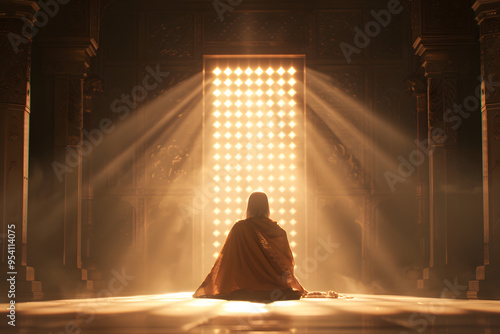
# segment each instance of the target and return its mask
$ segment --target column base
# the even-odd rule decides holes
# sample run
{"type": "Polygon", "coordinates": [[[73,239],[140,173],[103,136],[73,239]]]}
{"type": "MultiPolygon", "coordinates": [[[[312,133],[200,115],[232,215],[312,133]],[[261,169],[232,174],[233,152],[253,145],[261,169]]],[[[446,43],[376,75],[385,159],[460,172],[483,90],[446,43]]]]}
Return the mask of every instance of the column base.
{"type": "Polygon", "coordinates": [[[94,291],[94,281],[89,278],[88,272],[86,269],[78,268],[72,268],[68,269],[69,277],[71,280],[67,285],[70,289],[74,291],[74,297],[86,297],[94,291]]]}
{"type": "Polygon", "coordinates": [[[56,299],[79,298],[86,298],[92,296],[95,289],[94,281],[89,278],[87,270],[80,268],[71,268],[65,267],[58,271],[58,276],[57,283],[51,284],[51,288],[45,291],[45,299],[56,299]]]}
{"type": "Polygon", "coordinates": [[[19,294],[16,294],[18,301],[30,301],[39,300],[43,299],[44,295],[42,288],[42,283],[35,280],[35,268],[28,266],[23,266],[16,272],[18,273],[16,285],[18,286],[19,290],[19,294]]]}
{"type": "MultiPolygon", "coordinates": [[[[15,284],[15,292],[14,290],[15,297],[11,299],[13,299],[17,302],[22,302],[40,300],[44,298],[44,293],[42,290],[42,281],[35,281],[35,271],[33,267],[27,266],[22,266],[17,268],[16,267],[15,284]]],[[[0,275],[1,282],[6,282],[6,279],[10,276],[5,272],[0,275]]],[[[10,290],[7,284],[5,294],[6,292],[6,296],[10,290]]]]}
{"type": "Polygon", "coordinates": [[[440,268],[432,268],[428,267],[423,269],[421,278],[417,280],[417,286],[419,291],[419,295],[429,297],[449,298],[456,299],[462,299],[467,298],[467,290],[468,286],[460,282],[467,283],[471,278],[470,274],[458,274],[456,270],[452,270],[450,267],[440,268]]]}
{"type": "Polygon", "coordinates": [[[437,269],[428,267],[422,270],[422,278],[417,280],[417,287],[419,291],[419,295],[432,297],[438,295],[438,290],[442,290],[442,281],[437,277],[441,276],[437,274],[437,269]]]}
{"type": "Polygon", "coordinates": [[[467,298],[472,299],[500,299],[500,287],[497,285],[500,280],[500,273],[494,270],[488,265],[484,265],[476,267],[476,279],[469,281],[469,287],[467,293],[467,298]]]}

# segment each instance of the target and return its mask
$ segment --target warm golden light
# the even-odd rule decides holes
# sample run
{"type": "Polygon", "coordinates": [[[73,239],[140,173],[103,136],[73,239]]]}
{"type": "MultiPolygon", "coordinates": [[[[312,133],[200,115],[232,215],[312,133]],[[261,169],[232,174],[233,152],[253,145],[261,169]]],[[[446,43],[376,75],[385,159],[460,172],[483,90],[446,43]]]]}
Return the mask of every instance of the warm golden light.
{"type": "MultiPolygon", "coordinates": [[[[221,66],[208,70],[215,75],[211,107],[208,111],[208,115],[213,116],[211,124],[214,131],[212,135],[216,142],[210,144],[209,162],[216,174],[212,178],[217,184],[213,189],[213,193],[218,195],[213,198],[213,239],[210,243],[217,249],[221,246],[229,230],[223,233],[215,228],[223,222],[228,227],[244,213],[245,197],[261,186],[267,193],[271,204],[272,218],[284,226],[292,226],[296,224],[296,211],[297,198],[293,194],[297,188],[297,165],[294,161],[297,157],[297,124],[301,122],[296,118],[297,112],[297,91],[293,87],[296,83],[295,75],[297,71],[294,67],[272,66],[255,67],[221,66]]],[[[297,245],[296,237],[297,233],[294,229],[289,235],[292,248],[297,245]]],[[[219,253],[213,253],[214,258],[219,253]]]]}

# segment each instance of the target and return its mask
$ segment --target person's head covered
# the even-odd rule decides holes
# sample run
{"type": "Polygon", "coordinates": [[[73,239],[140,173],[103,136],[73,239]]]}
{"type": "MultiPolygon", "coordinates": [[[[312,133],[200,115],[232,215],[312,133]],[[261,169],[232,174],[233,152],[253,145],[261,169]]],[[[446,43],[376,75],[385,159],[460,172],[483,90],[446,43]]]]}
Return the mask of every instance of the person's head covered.
{"type": "Polygon", "coordinates": [[[249,196],[248,203],[247,207],[246,218],[259,217],[268,217],[268,219],[270,215],[270,211],[267,194],[263,192],[256,191],[249,196]]]}

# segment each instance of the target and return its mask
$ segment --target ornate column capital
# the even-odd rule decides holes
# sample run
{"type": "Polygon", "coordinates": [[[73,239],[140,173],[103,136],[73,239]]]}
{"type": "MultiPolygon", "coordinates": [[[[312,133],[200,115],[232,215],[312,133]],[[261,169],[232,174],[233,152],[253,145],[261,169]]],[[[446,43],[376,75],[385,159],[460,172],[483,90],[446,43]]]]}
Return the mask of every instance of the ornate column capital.
{"type": "Polygon", "coordinates": [[[405,89],[407,93],[418,98],[422,98],[426,97],[427,93],[427,81],[425,77],[425,72],[423,67],[419,67],[419,69],[405,80],[405,89]]]}
{"type": "Polygon", "coordinates": [[[25,18],[32,22],[34,15],[40,8],[36,1],[24,0],[0,0],[0,18],[8,18],[21,19],[25,18]]]}
{"type": "Polygon", "coordinates": [[[477,0],[472,7],[476,14],[476,19],[480,25],[485,19],[500,19],[500,0],[477,0]]]}
{"type": "Polygon", "coordinates": [[[452,48],[457,48],[466,47],[474,44],[473,16],[470,10],[470,4],[469,0],[435,0],[431,1],[419,0],[412,0],[412,14],[413,46],[419,56],[430,50],[444,50],[452,48]]]}

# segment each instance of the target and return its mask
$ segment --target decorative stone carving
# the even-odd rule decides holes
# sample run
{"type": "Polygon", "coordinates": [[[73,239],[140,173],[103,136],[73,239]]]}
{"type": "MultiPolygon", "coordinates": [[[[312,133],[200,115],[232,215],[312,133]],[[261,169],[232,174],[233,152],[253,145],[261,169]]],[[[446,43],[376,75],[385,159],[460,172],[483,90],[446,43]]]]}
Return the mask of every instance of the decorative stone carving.
{"type": "MultiPolygon", "coordinates": [[[[180,72],[178,71],[174,72],[170,72],[169,69],[162,69],[160,70],[169,72],[169,76],[165,77],[164,79],[158,86],[154,91],[148,92],[148,100],[150,101],[158,97],[163,94],[170,89],[178,84],[194,75],[196,72],[191,69],[188,71],[184,71],[180,72]]],[[[187,92],[180,93],[171,97],[176,100],[168,101],[173,103],[168,105],[174,105],[180,102],[183,97],[188,95],[192,92],[185,91],[187,92]],[[182,94],[185,93],[186,95],[182,94]]]]}
{"type": "Polygon", "coordinates": [[[18,47],[20,52],[16,53],[8,39],[3,36],[0,39],[0,50],[2,50],[0,54],[0,103],[9,103],[22,105],[26,104],[28,97],[29,66],[28,65],[30,61],[31,51],[30,52],[31,43],[21,43],[18,47]]]}
{"type": "Polygon", "coordinates": [[[181,147],[174,141],[169,145],[158,145],[151,150],[150,158],[151,168],[151,178],[153,182],[163,184],[173,183],[183,179],[188,173],[190,156],[187,149],[181,147]]]}
{"type": "MultiPolygon", "coordinates": [[[[354,27],[358,26],[361,27],[362,15],[360,11],[323,11],[317,14],[317,26],[316,30],[317,52],[319,57],[323,57],[339,59],[343,59],[344,55],[339,45],[343,42],[353,45],[355,34],[354,27]]],[[[362,57],[362,53],[360,54],[353,54],[351,58],[356,59],[362,57]]]]}
{"type": "Polygon", "coordinates": [[[192,13],[176,12],[170,12],[168,13],[160,13],[148,16],[147,27],[147,49],[148,51],[147,56],[153,58],[165,57],[174,58],[192,58],[194,50],[194,18],[192,13]]]}
{"type": "Polygon", "coordinates": [[[361,167],[358,161],[352,154],[348,152],[347,148],[341,143],[336,143],[338,144],[333,145],[332,150],[327,160],[329,164],[336,172],[340,179],[346,179],[351,182],[358,183],[360,180],[361,167]]]}
{"type": "Polygon", "coordinates": [[[444,112],[456,104],[457,98],[457,86],[455,78],[440,77],[430,78],[429,83],[429,124],[431,127],[444,126],[444,112]]]}
{"type": "MultiPolygon", "coordinates": [[[[483,36],[481,40],[481,58],[483,66],[482,68],[483,70],[482,77],[486,79],[492,74],[496,74],[500,72],[500,65],[498,61],[500,57],[500,32],[492,34],[483,36]]],[[[495,97],[500,96],[500,89],[496,88],[494,92],[490,93],[495,97]]],[[[500,81],[500,78],[493,76],[493,81],[500,81]]],[[[491,28],[490,31],[495,29],[491,28]]],[[[500,26],[500,23],[497,24],[500,26]]]]}
{"type": "Polygon", "coordinates": [[[23,138],[23,131],[22,127],[23,121],[20,114],[18,113],[14,113],[10,116],[9,123],[9,140],[13,142],[16,142],[23,138]]]}
{"type": "Polygon", "coordinates": [[[383,27],[381,33],[375,38],[373,38],[371,45],[371,57],[376,59],[399,58],[402,56],[402,46],[403,34],[405,33],[405,29],[403,27],[402,20],[402,16],[392,16],[391,23],[387,27],[383,27]]]}
{"type": "Polygon", "coordinates": [[[473,24],[472,20],[464,20],[465,17],[469,17],[472,19],[471,2],[470,0],[434,0],[430,1],[422,1],[424,17],[423,15],[425,32],[442,32],[443,30],[451,32],[468,32],[472,30],[473,24]]]}
{"type": "Polygon", "coordinates": [[[91,75],[84,80],[84,109],[85,112],[91,112],[94,108],[94,97],[103,93],[103,83],[100,77],[96,75],[91,75]]]}
{"type": "Polygon", "coordinates": [[[83,107],[82,103],[83,85],[83,78],[77,78],[71,78],[68,80],[69,88],[69,93],[68,98],[69,102],[68,117],[69,132],[73,132],[79,135],[79,134],[83,128],[83,107]]]}
{"type": "Polygon", "coordinates": [[[422,66],[420,67],[418,72],[406,78],[405,83],[405,91],[409,94],[416,97],[425,97],[427,94],[427,81],[424,75],[422,66]]]}
{"type": "Polygon", "coordinates": [[[307,98],[309,107],[325,119],[335,116],[331,113],[340,113],[344,119],[350,122],[361,122],[361,114],[358,109],[363,100],[364,95],[363,86],[363,70],[355,66],[344,67],[324,69],[317,69],[322,73],[326,74],[330,77],[328,82],[313,82],[311,78],[308,78],[307,85],[315,97],[307,98]],[[318,98],[322,102],[318,104],[318,98]]]}

